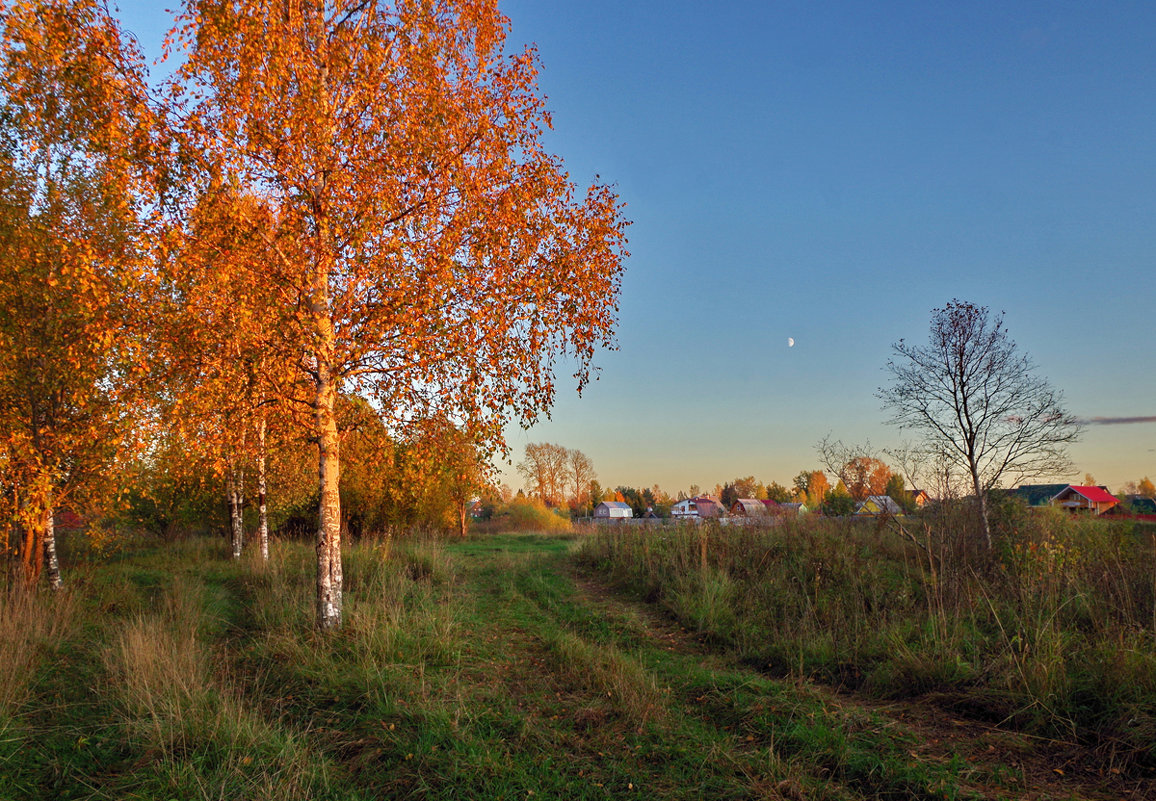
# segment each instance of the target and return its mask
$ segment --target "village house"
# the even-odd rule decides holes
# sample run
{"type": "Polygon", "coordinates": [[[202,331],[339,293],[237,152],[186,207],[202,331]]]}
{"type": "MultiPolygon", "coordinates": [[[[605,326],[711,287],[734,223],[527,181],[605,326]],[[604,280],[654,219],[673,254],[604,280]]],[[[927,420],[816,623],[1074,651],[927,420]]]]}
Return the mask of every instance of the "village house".
{"type": "Polygon", "coordinates": [[[1026,503],[1030,507],[1047,507],[1056,495],[1071,485],[1068,484],[1045,484],[1043,485],[1022,485],[1012,490],[1008,490],[1007,494],[1012,497],[1018,498],[1026,503]]]}
{"type": "Polygon", "coordinates": [[[1093,515],[1103,514],[1119,505],[1119,500],[1109,492],[1105,486],[1083,486],[1067,484],[1046,484],[1044,485],[1023,485],[1007,492],[1009,496],[1021,499],[1031,508],[1055,507],[1074,513],[1089,513],[1093,515]]]}
{"type": "Polygon", "coordinates": [[[894,499],[886,495],[869,495],[856,508],[855,515],[876,516],[885,514],[894,516],[903,514],[903,510],[894,499]]]}
{"type": "Polygon", "coordinates": [[[623,502],[613,501],[603,501],[596,506],[594,510],[594,518],[601,520],[612,520],[629,519],[633,518],[633,511],[629,504],[623,502]]]}
{"type": "Polygon", "coordinates": [[[1089,513],[1093,515],[1101,515],[1120,503],[1104,486],[1084,486],[1068,485],[1050,500],[1050,505],[1061,508],[1071,513],[1089,513]]]}
{"type": "Polygon", "coordinates": [[[720,518],[725,516],[726,512],[725,508],[719,500],[710,496],[700,496],[695,499],[698,517],[703,518],[720,518]]]}
{"type": "Polygon", "coordinates": [[[731,505],[730,512],[731,515],[744,517],[763,517],[767,515],[769,510],[763,501],[745,498],[739,498],[731,505]]]}
{"type": "Polygon", "coordinates": [[[697,496],[693,498],[681,499],[671,506],[671,516],[675,519],[692,519],[715,518],[724,516],[725,510],[721,503],[716,499],[709,496],[697,496]]]}
{"type": "Polygon", "coordinates": [[[927,492],[921,489],[908,489],[906,491],[909,498],[916,508],[921,508],[925,506],[930,499],[930,497],[927,492]]]}

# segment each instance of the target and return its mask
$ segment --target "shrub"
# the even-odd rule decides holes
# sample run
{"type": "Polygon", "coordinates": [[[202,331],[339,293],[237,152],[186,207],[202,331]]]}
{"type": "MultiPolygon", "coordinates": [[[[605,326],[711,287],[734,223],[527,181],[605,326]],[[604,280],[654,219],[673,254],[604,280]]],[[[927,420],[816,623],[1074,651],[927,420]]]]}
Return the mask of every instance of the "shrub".
{"type": "Polygon", "coordinates": [[[496,508],[492,518],[492,525],[499,530],[508,531],[535,531],[554,532],[571,531],[571,522],[564,512],[549,509],[541,500],[534,498],[516,497],[508,503],[496,508]]]}

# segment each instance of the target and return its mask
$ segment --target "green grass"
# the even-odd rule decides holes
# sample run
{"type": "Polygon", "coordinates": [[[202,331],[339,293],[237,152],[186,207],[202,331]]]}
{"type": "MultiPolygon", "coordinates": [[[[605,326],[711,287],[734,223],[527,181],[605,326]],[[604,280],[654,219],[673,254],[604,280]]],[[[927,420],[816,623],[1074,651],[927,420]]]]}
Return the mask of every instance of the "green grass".
{"type": "MultiPolygon", "coordinates": [[[[477,537],[447,545],[429,541],[354,544],[346,551],[345,625],[336,634],[321,636],[312,628],[312,550],[304,544],[278,543],[267,566],[249,557],[234,563],[221,543],[201,539],[141,549],[71,572],[67,596],[36,596],[34,605],[3,601],[4,632],[32,631],[0,711],[0,799],[352,799],[700,798],[915,799],[1027,797],[1023,775],[991,758],[974,760],[946,745],[931,749],[919,730],[806,682],[777,679],[658,617],[646,606],[590,586],[576,571],[573,555],[581,537],[520,534],[477,537]]],[[[716,620],[729,597],[723,586],[703,608],[704,619],[716,620]]]]}
{"type": "Polygon", "coordinates": [[[1043,515],[1017,518],[1003,533],[998,553],[983,556],[959,548],[959,537],[939,521],[907,522],[922,538],[918,545],[887,527],[856,521],[804,521],[764,529],[689,528],[644,532],[625,529],[607,530],[588,540],[580,555],[585,563],[639,596],[649,598],[705,637],[774,675],[810,679],[883,698],[907,698],[934,695],[947,710],[1096,749],[1103,769],[1151,772],[1156,766],[1156,545],[1132,525],[1043,515]]]}

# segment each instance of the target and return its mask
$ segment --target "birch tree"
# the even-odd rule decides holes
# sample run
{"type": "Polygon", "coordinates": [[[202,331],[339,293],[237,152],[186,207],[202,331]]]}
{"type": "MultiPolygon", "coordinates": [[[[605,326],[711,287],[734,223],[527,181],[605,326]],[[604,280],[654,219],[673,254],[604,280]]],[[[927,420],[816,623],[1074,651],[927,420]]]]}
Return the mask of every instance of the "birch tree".
{"type": "Polygon", "coordinates": [[[566,456],[566,479],[572,508],[577,511],[590,507],[590,485],[597,477],[592,460],[585,454],[577,449],[567,449],[566,456]]]}
{"type": "Polygon", "coordinates": [[[1004,478],[1017,482],[1027,478],[1059,474],[1071,469],[1066,448],[1077,440],[1081,430],[1075,418],[1063,408],[1062,394],[1036,373],[1034,364],[1009,336],[1001,314],[993,316],[988,308],[953,299],[945,307],[933,310],[928,345],[912,345],[900,339],[887,366],[892,382],[877,392],[895,425],[922,433],[927,451],[939,454],[967,474],[976,500],[984,538],[989,550],[992,545],[987,496],[1004,478]]]}
{"type": "Polygon", "coordinates": [[[597,183],[580,195],[557,159],[542,148],[541,135],[551,122],[536,88],[535,51],[507,52],[504,43],[508,23],[491,0],[436,3],[297,0],[188,0],[171,41],[185,53],[171,118],[212,174],[233,176],[271,208],[276,225],[266,235],[271,258],[261,269],[266,286],[293,315],[301,334],[294,366],[309,386],[310,428],[318,447],[317,623],[325,631],[341,623],[340,449],[335,407],[340,391],[365,393],[400,423],[444,414],[497,442],[510,419],[527,424],[554,399],[557,360],[565,355],[579,387],[585,384],[596,348],[611,345],[624,248],[621,206],[611,189],[597,183]]]}
{"type": "Polygon", "coordinates": [[[261,269],[270,257],[265,235],[272,225],[270,208],[229,186],[211,186],[201,193],[183,221],[169,232],[168,245],[158,266],[160,282],[156,296],[153,348],[160,354],[154,374],[163,396],[160,401],[168,426],[182,429],[182,438],[194,431],[193,444],[222,480],[230,513],[230,534],[234,559],[241,556],[244,543],[243,511],[248,478],[255,479],[258,512],[257,539],[262,558],[268,559],[267,437],[271,414],[285,414],[302,397],[292,365],[298,334],[294,319],[262,281],[261,269]]]}
{"type": "Polygon", "coordinates": [[[532,497],[536,497],[548,506],[556,506],[560,504],[568,482],[569,465],[569,451],[563,446],[552,443],[528,443],[525,447],[523,460],[515,467],[526,480],[526,493],[532,497]]]}
{"type": "Polygon", "coordinates": [[[151,159],[146,128],[142,125],[143,69],[139,53],[122,39],[119,29],[102,4],[88,0],[42,0],[0,3],[0,251],[0,467],[9,515],[19,533],[15,547],[26,579],[33,580],[43,571],[54,588],[62,583],[55,548],[54,512],[59,505],[100,484],[127,438],[131,422],[131,393],[140,369],[131,334],[134,304],[141,282],[139,254],[147,193],[141,167],[151,159]]]}

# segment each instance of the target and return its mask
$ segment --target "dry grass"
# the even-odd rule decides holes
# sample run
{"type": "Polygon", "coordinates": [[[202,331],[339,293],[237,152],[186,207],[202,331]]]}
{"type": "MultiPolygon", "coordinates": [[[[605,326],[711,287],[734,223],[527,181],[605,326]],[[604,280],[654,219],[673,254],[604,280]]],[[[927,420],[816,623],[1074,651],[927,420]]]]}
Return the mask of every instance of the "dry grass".
{"type": "Polygon", "coordinates": [[[105,653],[105,661],[127,730],[157,756],[162,780],[174,789],[194,786],[200,798],[296,799],[310,796],[310,788],[325,782],[324,765],[311,754],[303,739],[274,725],[246,705],[240,692],[229,685],[228,674],[201,633],[206,625],[200,587],[177,574],[164,598],[162,609],[155,615],[139,615],[125,622],[105,653]]]}
{"type": "Polygon", "coordinates": [[[938,517],[906,521],[917,542],[890,527],[862,521],[812,520],[767,529],[703,527],[654,531],[610,530],[587,541],[584,559],[670,609],[684,624],[734,649],[743,659],[781,674],[816,679],[893,698],[935,692],[958,709],[1035,733],[1098,747],[1112,766],[1156,765],[1156,715],[1149,710],[1156,708],[1156,546],[1150,534],[1131,525],[1048,514],[1020,514],[1013,508],[1001,516],[997,551],[976,550],[966,514],[954,509],[938,517]]]}
{"type": "Polygon", "coordinates": [[[666,717],[667,695],[658,685],[655,675],[647,671],[638,661],[615,647],[597,644],[562,629],[551,633],[545,644],[553,659],[553,670],[556,676],[570,684],[607,699],[616,712],[634,729],[641,731],[651,722],[659,722],[666,717]]]}
{"type": "Polygon", "coordinates": [[[76,597],[70,588],[50,594],[18,587],[0,595],[0,652],[3,656],[3,668],[0,672],[0,716],[9,717],[27,700],[29,686],[45,653],[69,638],[76,619],[76,597]]]}

